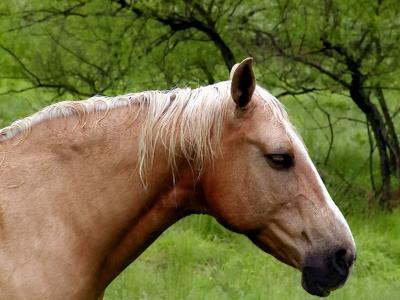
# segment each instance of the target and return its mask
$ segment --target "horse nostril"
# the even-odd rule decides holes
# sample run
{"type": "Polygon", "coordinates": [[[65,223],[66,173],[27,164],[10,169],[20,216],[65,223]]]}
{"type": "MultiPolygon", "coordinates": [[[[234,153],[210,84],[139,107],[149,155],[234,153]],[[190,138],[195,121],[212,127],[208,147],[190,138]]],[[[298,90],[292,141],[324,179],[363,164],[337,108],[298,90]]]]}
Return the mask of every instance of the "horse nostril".
{"type": "Polygon", "coordinates": [[[351,251],[341,248],[334,253],[333,262],[334,269],[341,275],[345,277],[348,273],[349,269],[353,263],[355,259],[354,255],[351,251]]]}

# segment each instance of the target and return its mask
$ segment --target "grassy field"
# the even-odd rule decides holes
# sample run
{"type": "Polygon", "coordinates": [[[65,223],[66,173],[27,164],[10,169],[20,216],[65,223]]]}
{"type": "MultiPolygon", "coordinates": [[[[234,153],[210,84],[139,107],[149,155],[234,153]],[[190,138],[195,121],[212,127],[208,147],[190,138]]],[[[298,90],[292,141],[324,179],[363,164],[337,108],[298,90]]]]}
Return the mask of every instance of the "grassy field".
{"type": "MultiPolygon", "coordinates": [[[[106,293],[106,300],[129,299],[296,299],[314,299],[301,288],[299,272],[277,261],[256,248],[244,237],[230,233],[207,217],[193,216],[180,222],[172,227],[158,240],[133,264],[111,284],[106,293]]],[[[332,293],[329,299],[400,299],[400,210],[390,215],[372,215],[367,218],[353,217],[349,219],[358,246],[358,257],[352,274],[345,287],[332,293]]]]}

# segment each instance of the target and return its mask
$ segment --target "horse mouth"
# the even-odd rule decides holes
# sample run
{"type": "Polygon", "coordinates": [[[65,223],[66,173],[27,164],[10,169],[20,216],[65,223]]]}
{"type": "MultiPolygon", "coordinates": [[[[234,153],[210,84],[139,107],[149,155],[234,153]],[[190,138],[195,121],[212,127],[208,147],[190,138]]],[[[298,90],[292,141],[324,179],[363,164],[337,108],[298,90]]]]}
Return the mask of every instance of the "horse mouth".
{"type": "Polygon", "coordinates": [[[323,274],[319,274],[319,276],[310,272],[311,268],[304,268],[302,274],[302,286],[309,294],[321,297],[326,297],[333,291],[343,286],[347,279],[348,273],[343,276],[332,275],[328,277],[329,281],[324,278],[323,274]]]}
{"type": "Polygon", "coordinates": [[[317,282],[312,285],[309,284],[304,278],[304,277],[302,279],[302,286],[306,292],[307,292],[312,295],[322,297],[326,297],[330,295],[331,292],[332,291],[323,287],[317,282]]]}

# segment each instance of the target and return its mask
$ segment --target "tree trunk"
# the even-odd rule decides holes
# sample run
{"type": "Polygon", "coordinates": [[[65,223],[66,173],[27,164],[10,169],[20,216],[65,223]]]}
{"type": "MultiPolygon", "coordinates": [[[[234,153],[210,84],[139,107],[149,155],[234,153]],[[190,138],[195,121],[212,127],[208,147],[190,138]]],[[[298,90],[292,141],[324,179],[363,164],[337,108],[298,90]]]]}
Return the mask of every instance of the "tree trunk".
{"type": "Polygon", "coordinates": [[[390,155],[391,152],[389,138],[387,125],[384,121],[384,117],[375,104],[371,100],[369,96],[362,87],[362,75],[359,73],[352,73],[352,81],[350,87],[350,93],[351,97],[356,104],[363,112],[366,116],[371,127],[379,154],[380,163],[381,187],[380,186],[379,203],[383,209],[389,209],[390,207],[389,202],[392,196],[391,178],[392,172],[396,170],[396,166],[392,167],[390,155]]]}
{"type": "Polygon", "coordinates": [[[389,110],[387,106],[384,94],[381,87],[376,87],[376,93],[385,121],[387,128],[388,137],[387,138],[389,146],[390,152],[391,164],[393,169],[394,169],[393,173],[394,173],[397,179],[400,188],[400,145],[398,136],[397,136],[395,127],[393,121],[392,116],[390,116],[389,110]]]}
{"type": "Polygon", "coordinates": [[[371,126],[374,136],[378,150],[380,162],[381,188],[380,186],[379,205],[384,209],[388,209],[390,205],[388,205],[392,195],[391,184],[391,165],[390,161],[387,140],[386,142],[384,131],[385,133],[385,128],[380,113],[377,109],[375,105],[371,103],[371,111],[366,115],[368,121],[371,126]]]}

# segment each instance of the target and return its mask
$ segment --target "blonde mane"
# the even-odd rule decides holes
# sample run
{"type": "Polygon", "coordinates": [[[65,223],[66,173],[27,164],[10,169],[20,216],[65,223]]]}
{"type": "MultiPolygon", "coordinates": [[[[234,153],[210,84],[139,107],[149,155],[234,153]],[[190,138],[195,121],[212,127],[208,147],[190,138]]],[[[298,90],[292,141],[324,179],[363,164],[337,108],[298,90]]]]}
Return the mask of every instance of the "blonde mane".
{"type": "MultiPolygon", "coordinates": [[[[66,101],[57,103],[47,107],[29,117],[16,121],[11,125],[0,130],[0,142],[9,140],[24,132],[27,136],[34,125],[57,118],[67,118],[73,115],[78,116],[83,119],[92,113],[104,111],[104,118],[110,109],[127,106],[133,108],[136,112],[135,117],[144,112],[139,143],[139,167],[141,179],[145,177],[146,168],[152,164],[156,143],[161,142],[168,153],[168,160],[173,169],[176,167],[176,156],[178,149],[192,166],[199,170],[203,167],[205,162],[212,159],[218,152],[218,142],[221,137],[224,119],[227,113],[228,104],[231,100],[230,89],[230,80],[212,85],[193,89],[187,88],[164,91],[148,91],[112,97],[95,96],[87,100],[81,101],[66,101]]],[[[257,86],[255,94],[265,101],[264,107],[278,119],[282,120],[287,118],[287,114],[279,101],[263,88],[257,86]]]]}

